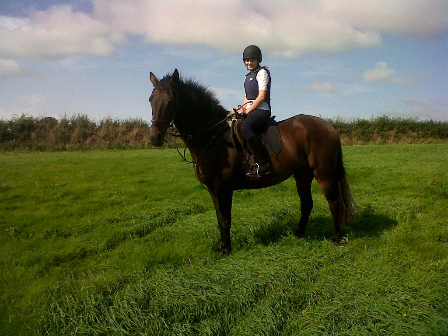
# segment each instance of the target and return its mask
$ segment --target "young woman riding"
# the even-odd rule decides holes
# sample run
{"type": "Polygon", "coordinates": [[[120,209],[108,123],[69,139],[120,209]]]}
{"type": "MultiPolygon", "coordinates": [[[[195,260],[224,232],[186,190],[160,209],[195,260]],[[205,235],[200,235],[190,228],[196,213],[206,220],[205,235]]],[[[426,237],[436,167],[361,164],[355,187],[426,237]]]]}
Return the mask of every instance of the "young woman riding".
{"type": "Polygon", "coordinates": [[[255,157],[258,167],[246,174],[251,177],[259,177],[264,174],[269,174],[271,169],[269,158],[257,136],[267,124],[271,116],[270,97],[271,79],[269,71],[267,68],[260,65],[262,61],[262,54],[260,48],[254,45],[246,47],[243,53],[243,60],[246,67],[250,72],[246,75],[244,84],[245,92],[245,100],[238,112],[246,114],[246,118],[242,126],[242,132],[245,139],[248,142],[255,157]]]}

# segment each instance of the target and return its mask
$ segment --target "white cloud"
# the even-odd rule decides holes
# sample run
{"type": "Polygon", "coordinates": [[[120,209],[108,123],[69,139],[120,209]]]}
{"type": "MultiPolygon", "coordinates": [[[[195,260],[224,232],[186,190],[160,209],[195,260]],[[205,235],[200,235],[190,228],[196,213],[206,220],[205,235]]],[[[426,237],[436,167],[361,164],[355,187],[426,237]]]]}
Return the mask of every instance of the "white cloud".
{"type": "Polygon", "coordinates": [[[385,80],[389,80],[393,79],[396,75],[396,72],[388,66],[386,62],[378,62],[375,68],[366,70],[366,71],[363,75],[364,80],[367,82],[372,82],[385,80]]]}
{"type": "Polygon", "coordinates": [[[401,85],[416,85],[419,83],[410,76],[403,76],[399,78],[397,77],[395,77],[390,80],[392,82],[390,83],[401,85]]]}
{"type": "Polygon", "coordinates": [[[0,57],[15,59],[40,59],[63,58],[77,54],[92,55],[113,55],[115,44],[124,42],[130,36],[142,36],[145,43],[173,45],[202,45],[226,52],[239,53],[246,45],[255,43],[271,54],[286,57],[296,57],[306,53],[332,53],[355,49],[376,47],[382,44],[382,33],[405,34],[435,37],[444,37],[448,32],[448,2],[440,0],[323,0],[308,1],[284,0],[249,0],[92,0],[93,12],[88,14],[74,9],[69,5],[56,5],[44,11],[34,11],[27,17],[0,16],[0,57]]]}
{"type": "Polygon", "coordinates": [[[448,28],[448,2],[444,0],[377,0],[373,1],[369,0],[326,0],[321,2],[327,9],[331,13],[340,20],[350,25],[356,26],[366,29],[385,33],[398,34],[406,34],[417,35],[427,37],[442,37],[447,34],[448,28]]]}
{"type": "Polygon", "coordinates": [[[32,70],[22,66],[17,62],[13,60],[6,60],[0,59],[0,81],[3,80],[14,78],[27,77],[38,77],[41,75],[36,72],[32,70]]]}
{"type": "Polygon", "coordinates": [[[306,92],[307,91],[320,91],[330,93],[335,93],[339,90],[332,85],[328,83],[324,83],[318,80],[315,80],[310,84],[305,87],[306,92]]]}
{"type": "Polygon", "coordinates": [[[393,84],[410,85],[414,85],[418,83],[409,76],[398,77],[395,70],[391,69],[386,62],[381,61],[376,64],[375,68],[366,70],[363,75],[364,80],[367,82],[388,81],[393,84]]]}
{"type": "Polygon", "coordinates": [[[32,13],[29,18],[21,18],[0,16],[0,56],[5,58],[32,59],[63,58],[74,54],[103,55],[112,55],[115,51],[110,35],[110,27],[90,17],[82,12],[74,12],[69,5],[52,6],[48,11],[37,11],[32,13]]]}
{"type": "Polygon", "coordinates": [[[159,43],[177,45],[206,45],[222,51],[240,53],[242,49],[249,44],[258,44],[271,53],[287,57],[294,57],[309,52],[329,53],[352,49],[377,46],[381,44],[381,36],[376,32],[357,28],[335,18],[330,13],[326,12],[320,3],[316,5],[301,4],[291,1],[268,1],[218,0],[214,1],[204,0],[187,1],[173,0],[157,1],[130,0],[125,3],[120,0],[95,0],[95,14],[102,22],[107,22],[121,33],[139,34],[144,35],[147,43],[159,43]]]}
{"type": "Polygon", "coordinates": [[[96,17],[102,22],[107,22],[117,29],[117,33],[142,34],[147,42],[180,45],[196,44],[209,46],[228,52],[241,52],[242,48],[251,43],[258,44],[270,53],[288,57],[295,57],[309,52],[330,53],[362,48],[369,48],[382,45],[382,33],[405,34],[438,37],[448,33],[448,1],[422,0],[324,0],[308,1],[282,0],[273,1],[269,0],[248,1],[240,0],[167,0],[163,1],[155,0],[94,0],[96,17]]]}

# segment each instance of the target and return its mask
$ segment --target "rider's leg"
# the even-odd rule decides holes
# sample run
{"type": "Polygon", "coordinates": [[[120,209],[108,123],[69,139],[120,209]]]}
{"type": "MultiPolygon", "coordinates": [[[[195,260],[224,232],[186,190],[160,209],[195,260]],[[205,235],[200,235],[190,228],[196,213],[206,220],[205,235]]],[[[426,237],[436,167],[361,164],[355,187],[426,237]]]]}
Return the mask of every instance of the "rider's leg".
{"type": "Polygon", "coordinates": [[[248,176],[258,176],[262,174],[267,174],[270,172],[270,168],[269,159],[265,150],[255,134],[261,132],[268,122],[270,118],[270,111],[257,109],[248,114],[242,126],[242,132],[244,137],[249,144],[259,166],[256,170],[249,173],[248,176]]]}
{"type": "Polygon", "coordinates": [[[270,172],[270,164],[264,149],[257,136],[254,136],[248,140],[248,142],[255,157],[256,161],[259,165],[258,169],[253,170],[248,173],[247,175],[251,177],[259,177],[264,174],[269,174],[270,172]]]}

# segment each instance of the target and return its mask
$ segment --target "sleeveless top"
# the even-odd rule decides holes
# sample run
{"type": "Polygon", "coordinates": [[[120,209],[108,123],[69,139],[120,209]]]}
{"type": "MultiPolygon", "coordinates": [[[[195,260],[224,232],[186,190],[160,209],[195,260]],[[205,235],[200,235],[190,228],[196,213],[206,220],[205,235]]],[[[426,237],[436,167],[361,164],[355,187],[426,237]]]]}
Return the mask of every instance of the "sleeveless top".
{"type": "Polygon", "coordinates": [[[264,102],[258,106],[258,109],[270,110],[270,97],[271,79],[269,71],[266,67],[258,67],[256,70],[246,75],[244,85],[246,95],[248,102],[246,108],[250,107],[252,103],[258,96],[260,90],[266,90],[266,97],[264,102]]]}

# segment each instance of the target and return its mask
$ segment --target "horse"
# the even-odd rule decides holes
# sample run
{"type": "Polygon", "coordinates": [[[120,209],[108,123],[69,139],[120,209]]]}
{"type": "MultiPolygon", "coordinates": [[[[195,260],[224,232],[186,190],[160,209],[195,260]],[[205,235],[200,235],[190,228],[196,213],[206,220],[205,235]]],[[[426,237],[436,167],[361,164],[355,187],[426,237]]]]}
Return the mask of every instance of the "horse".
{"type": "Polygon", "coordinates": [[[282,139],[282,149],[280,153],[270,157],[272,172],[259,178],[247,178],[246,173],[246,163],[241,152],[232,139],[232,129],[227,121],[229,113],[220,103],[212,91],[193,80],[183,80],[176,69],[172,75],[168,74],[160,80],[151,72],[150,79],[153,85],[153,90],[149,99],[152,110],[152,119],[150,131],[150,139],[153,146],[161,147],[171,126],[175,126],[180,137],[191,153],[196,177],[208,190],[215,208],[221,236],[221,255],[229,255],[232,249],[230,232],[233,192],[237,190],[266,188],[278,184],[292,176],[295,180],[300,202],[301,215],[295,235],[300,238],[304,235],[313,206],[311,187],[312,181],[316,179],[329,205],[333,222],[333,241],[338,243],[341,225],[353,222],[356,205],[352,197],[346,177],[339,134],[330,122],[313,116],[298,115],[277,123],[282,139]]]}

